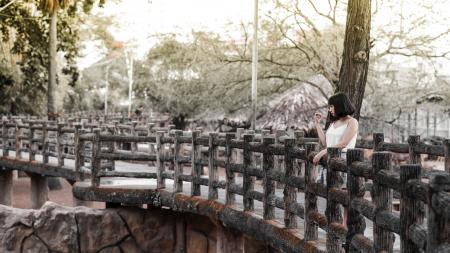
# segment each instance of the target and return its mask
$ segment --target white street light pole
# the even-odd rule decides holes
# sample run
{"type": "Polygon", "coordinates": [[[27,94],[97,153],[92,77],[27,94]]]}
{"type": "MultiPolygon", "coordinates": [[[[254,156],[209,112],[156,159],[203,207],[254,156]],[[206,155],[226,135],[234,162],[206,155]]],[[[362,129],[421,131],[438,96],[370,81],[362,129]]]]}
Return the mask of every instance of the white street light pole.
{"type": "Polygon", "coordinates": [[[258,49],[258,33],[257,35],[258,29],[258,0],[254,0],[254,24],[253,45],[252,66],[252,112],[251,127],[254,131],[256,127],[256,121],[257,101],[257,79],[258,49]]]}
{"type": "Polygon", "coordinates": [[[107,65],[106,68],[105,79],[106,83],[105,87],[104,102],[104,112],[105,116],[107,115],[108,109],[108,98],[109,82],[109,71],[110,65],[107,65]]]}
{"type": "Polygon", "coordinates": [[[133,76],[133,58],[132,54],[127,51],[125,51],[126,61],[128,73],[129,88],[128,101],[128,117],[131,117],[132,96],[132,92],[133,76]]]}

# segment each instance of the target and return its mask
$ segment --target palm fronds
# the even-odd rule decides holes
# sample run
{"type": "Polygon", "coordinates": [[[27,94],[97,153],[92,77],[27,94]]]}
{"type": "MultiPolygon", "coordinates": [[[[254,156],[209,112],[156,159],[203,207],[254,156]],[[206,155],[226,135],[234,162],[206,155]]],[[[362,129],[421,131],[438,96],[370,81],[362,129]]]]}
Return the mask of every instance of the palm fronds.
{"type": "Polygon", "coordinates": [[[49,13],[53,13],[60,9],[63,9],[67,7],[69,3],[70,0],[41,0],[40,3],[40,8],[44,11],[49,13]]]}

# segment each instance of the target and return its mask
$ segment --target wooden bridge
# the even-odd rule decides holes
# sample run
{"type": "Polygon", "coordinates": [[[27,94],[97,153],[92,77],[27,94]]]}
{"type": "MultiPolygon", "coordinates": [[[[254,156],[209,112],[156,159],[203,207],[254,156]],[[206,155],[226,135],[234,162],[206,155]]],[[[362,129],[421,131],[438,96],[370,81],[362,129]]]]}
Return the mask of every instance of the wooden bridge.
{"type": "Polygon", "coordinates": [[[39,208],[47,198],[46,177],[62,177],[74,184],[73,193],[79,200],[102,201],[109,207],[120,205],[145,205],[169,208],[177,212],[189,212],[209,217],[264,242],[283,252],[340,252],[345,249],[350,252],[450,252],[450,141],[446,139],[442,145],[427,145],[420,143],[420,136],[410,136],[407,144],[385,143],[382,134],[373,134],[373,141],[358,141],[356,149],[347,150],[347,160],[340,159],[340,151],[335,148],[328,148],[326,184],[317,182],[311,160],[318,148],[317,139],[305,138],[300,131],[289,137],[281,132],[273,133],[264,130],[256,133],[240,129],[235,133],[219,134],[196,131],[188,132],[156,127],[154,123],[144,124],[137,122],[122,123],[106,121],[86,124],[43,121],[34,119],[2,121],[2,150],[0,180],[0,204],[11,205],[12,170],[26,171],[31,176],[33,208],[39,208]],[[420,164],[420,154],[444,157],[444,171],[423,170],[420,164]],[[395,169],[392,163],[392,153],[409,153],[409,163],[395,169]],[[343,224],[342,206],[348,209],[348,224],[343,224]],[[371,160],[364,160],[364,149],[374,151],[371,160]],[[393,210],[393,202],[400,200],[400,211],[393,210]],[[347,186],[343,189],[341,176],[347,174],[347,186]],[[131,150],[122,149],[131,142],[131,150]],[[394,243],[395,236],[400,239],[394,243]]]}

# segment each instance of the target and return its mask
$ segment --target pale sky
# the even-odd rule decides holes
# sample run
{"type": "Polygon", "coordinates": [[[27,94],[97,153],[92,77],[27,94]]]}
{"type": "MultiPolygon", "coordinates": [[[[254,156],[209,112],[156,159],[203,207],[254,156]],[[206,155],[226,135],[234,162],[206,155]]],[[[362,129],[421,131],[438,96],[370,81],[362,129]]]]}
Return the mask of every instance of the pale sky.
{"type": "MultiPolygon", "coordinates": [[[[210,30],[234,39],[239,40],[241,35],[238,27],[239,22],[249,23],[253,22],[254,0],[131,0],[125,1],[106,1],[105,8],[95,8],[92,15],[114,16],[120,25],[119,27],[114,27],[111,31],[117,39],[135,45],[135,52],[137,57],[141,57],[157,41],[151,36],[158,33],[167,33],[188,34],[193,30],[210,30]],[[227,31],[225,27],[229,23],[234,23],[233,31],[227,31]]],[[[443,26],[449,26],[439,21],[444,17],[450,17],[450,3],[442,0],[437,0],[432,7],[438,12],[431,16],[436,20],[435,25],[426,28],[427,32],[442,31],[443,26]]],[[[373,26],[383,26],[392,21],[400,18],[397,16],[393,16],[390,10],[401,7],[401,1],[388,2],[383,5],[383,9],[372,19],[373,26]]],[[[102,58],[92,43],[88,43],[84,52],[86,56],[79,60],[79,66],[83,68],[102,58]]],[[[425,15],[420,13],[415,13],[413,6],[413,1],[403,0],[403,7],[405,16],[414,15],[425,15]]],[[[264,5],[263,0],[259,0],[260,4],[259,13],[260,17],[266,14],[270,7],[264,5]]],[[[317,0],[316,4],[319,8],[328,6],[326,0],[317,0]]],[[[445,39],[439,47],[445,47],[450,45],[450,40],[447,44],[445,39]]],[[[321,26],[320,19],[313,20],[321,26]]],[[[304,11],[308,12],[308,6],[304,5],[304,11]]],[[[345,15],[340,18],[345,23],[345,15]]],[[[375,9],[376,0],[371,8],[375,9]]],[[[408,25],[406,20],[404,26],[408,25]]],[[[417,30],[419,33],[424,32],[417,30]]]]}
{"type": "MultiPolygon", "coordinates": [[[[253,0],[155,0],[134,0],[130,1],[123,1],[116,3],[113,1],[107,1],[104,8],[96,8],[93,15],[111,15],[116,17],[120,22],[120,27],[116,27],[112,31],[117,40],[128,42],[130,41],[137,46],[136,53],[138,57],[143,55],[155,41],[151,36],[157,33],[179,33],[186,34],[193,30],[212,30],[221,34],[226,33],[225,27],[228,22],[238,23],[242,22],[247,23],[253,21],[253,0]]],[[[86,67],[96,61],[101,56],[96,54],[93,45],[86,45],[85,53],[89,55],[80,60],[79,64],[81,68],[86,67]]],[[[230,36],[238,36],[239,34],[235,32],[230,34],[230,36]]]]}

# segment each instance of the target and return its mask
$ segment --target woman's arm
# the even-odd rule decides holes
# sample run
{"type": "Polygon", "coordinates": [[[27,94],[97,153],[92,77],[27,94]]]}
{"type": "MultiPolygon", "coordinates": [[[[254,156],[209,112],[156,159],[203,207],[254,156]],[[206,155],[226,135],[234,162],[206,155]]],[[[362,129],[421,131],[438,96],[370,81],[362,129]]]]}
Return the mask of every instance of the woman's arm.
{"type": "Polygon", "coordinates": [[[313,164],[316,165],[318,164],[323,156],[327,154],[327,149],[324,149],[322,150],[315,155],[313,159],[313,164]]]}
{"type": "Polygon", "coordinates": [[[358,122],[356,119],[352,118],[349,121],[348,125],[341,139],[335,146],[335,147],[340,148],[344,148],[349,144],[352,139],[358,132],[358,122]]]}
{"type": "Polygon", "coordinates": [[[322,115],[319,113],[315,113],[315,125],[316,129],[319,139],[320,144],[323,144],[321,145],[326,146],[326,138],[324,133],[321,127],[320,123],[322,119],[322,115]]]}

